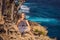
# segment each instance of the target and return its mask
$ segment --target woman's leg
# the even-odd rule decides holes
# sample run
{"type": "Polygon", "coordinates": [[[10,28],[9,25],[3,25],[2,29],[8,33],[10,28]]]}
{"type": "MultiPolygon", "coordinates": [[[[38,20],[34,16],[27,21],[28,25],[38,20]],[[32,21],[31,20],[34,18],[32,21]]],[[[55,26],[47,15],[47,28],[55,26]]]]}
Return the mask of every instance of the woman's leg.
{"type": "Polygon", "coordinates": [[[33,40],[35,40],[35,38],[33,34],[29,31],[28,33],[32,36],[33,40]]]}

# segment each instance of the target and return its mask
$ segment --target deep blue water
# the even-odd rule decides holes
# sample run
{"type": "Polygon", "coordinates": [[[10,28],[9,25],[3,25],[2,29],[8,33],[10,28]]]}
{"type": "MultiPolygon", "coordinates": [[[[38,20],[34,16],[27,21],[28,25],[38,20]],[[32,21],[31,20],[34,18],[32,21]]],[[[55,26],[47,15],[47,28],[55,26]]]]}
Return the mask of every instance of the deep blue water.
{"type": "Polygon", "coordinates": [[[58,40],[60,40],[60,0],[27,0],[26,3],[23,4],[27,6],[30,8],[30,12],[26,14],[30,17],[27,19],[35,22],[37,22],[43,26],[47,27],[48,32],[48,36],[53,37],[57,37],[58,40]]]}

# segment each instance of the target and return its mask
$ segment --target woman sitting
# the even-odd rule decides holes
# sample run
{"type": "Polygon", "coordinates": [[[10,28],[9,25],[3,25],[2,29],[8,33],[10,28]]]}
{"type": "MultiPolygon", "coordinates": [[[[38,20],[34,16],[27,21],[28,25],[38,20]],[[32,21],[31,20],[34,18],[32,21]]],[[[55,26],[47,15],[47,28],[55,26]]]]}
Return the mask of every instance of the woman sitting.
{"type": "Polygon", "coordinates": [[[33,39],[34,39],[33,35],[30,30],[31,30],[30,26],[28,22],[29,21],[25,19],[25,13],[21,13],[20,16],[19,21],[18,19],[17,25],[21,34],[28,33],[31,35],[32,35],[33,39]]]}

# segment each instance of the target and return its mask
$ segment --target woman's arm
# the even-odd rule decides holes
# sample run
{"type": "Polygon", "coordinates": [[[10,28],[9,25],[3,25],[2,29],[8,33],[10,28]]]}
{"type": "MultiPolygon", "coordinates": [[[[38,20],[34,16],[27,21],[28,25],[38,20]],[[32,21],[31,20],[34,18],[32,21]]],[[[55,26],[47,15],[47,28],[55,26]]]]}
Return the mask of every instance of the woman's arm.
{"type": "Polygon", "coordinates": [[[17,22],[17,26],[19,24],[20,20],[18,20],[17,22]]]}
{"type": "Polygon", "coordinates": [[[28,20],[26,20],[26,22],[29,28],[31,28],[28,22],[28,20]]]}

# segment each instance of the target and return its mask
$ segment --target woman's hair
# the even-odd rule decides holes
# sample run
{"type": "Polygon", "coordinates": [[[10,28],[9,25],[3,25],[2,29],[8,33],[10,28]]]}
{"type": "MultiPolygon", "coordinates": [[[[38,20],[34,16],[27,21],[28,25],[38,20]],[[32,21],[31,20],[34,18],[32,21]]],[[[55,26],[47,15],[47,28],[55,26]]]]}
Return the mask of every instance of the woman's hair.
{"type": "MultiPolygon", "coordinates": [[[[23,12],[19,14],[19,18],[22,18],[22,14],[26,15],[25,14],[24,12],[23,12]]],[[[25,17],[24,19],[26,19],[25,17]]]]}

